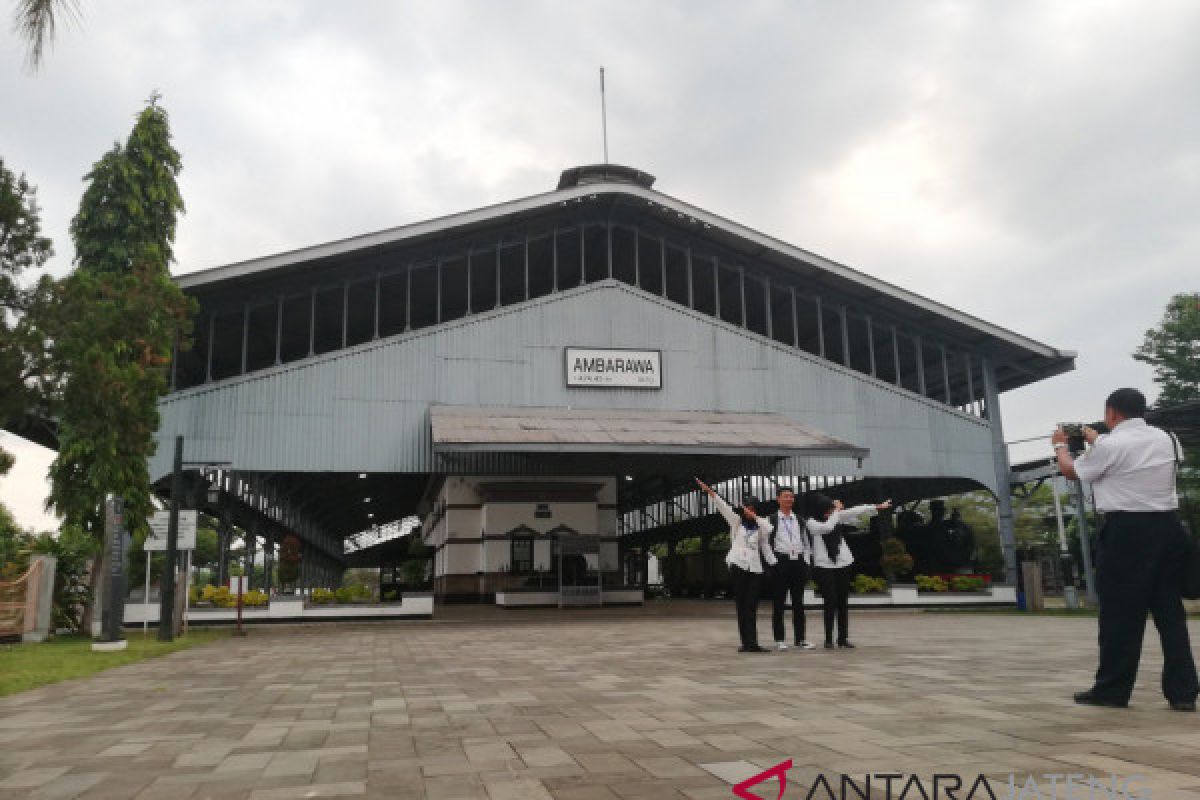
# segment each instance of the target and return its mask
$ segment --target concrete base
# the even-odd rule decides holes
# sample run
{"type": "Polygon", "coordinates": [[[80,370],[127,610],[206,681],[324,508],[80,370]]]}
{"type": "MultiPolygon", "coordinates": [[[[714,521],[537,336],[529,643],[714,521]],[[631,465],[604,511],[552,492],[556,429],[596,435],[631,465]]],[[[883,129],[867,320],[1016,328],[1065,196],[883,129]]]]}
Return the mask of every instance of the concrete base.
{"type": "Polygon", "coordinates": [[[125,650],[128,646],[128,640],[117,640],[119,641],[106,642],[94,641],[91,645],[92,652],[113,652],[125,650]]]}

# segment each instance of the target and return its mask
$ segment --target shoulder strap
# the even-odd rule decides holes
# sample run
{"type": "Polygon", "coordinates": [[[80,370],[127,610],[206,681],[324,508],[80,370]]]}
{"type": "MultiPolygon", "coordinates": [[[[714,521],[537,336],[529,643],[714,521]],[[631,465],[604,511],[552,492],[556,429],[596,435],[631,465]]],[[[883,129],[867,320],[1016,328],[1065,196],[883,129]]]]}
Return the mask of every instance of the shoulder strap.
{"type": "MultiPolygon", "coordinates": [[[[1174,455],[1173,463],[1174,469],[1174,482],[1177,492],[1182,495],[1183,506],[1186,511],[1184,518],[1185,528],[1190,525],[1192,509],[1187,491],[1186,482],[1180,480],[1180,471],[1185,462],[1185,454],[1176,434],[1170,431],[1166,431],[1172,442],[1174,455]]],[[[1188,530],[1194,537],[1197,532],[1188,530]]]]}

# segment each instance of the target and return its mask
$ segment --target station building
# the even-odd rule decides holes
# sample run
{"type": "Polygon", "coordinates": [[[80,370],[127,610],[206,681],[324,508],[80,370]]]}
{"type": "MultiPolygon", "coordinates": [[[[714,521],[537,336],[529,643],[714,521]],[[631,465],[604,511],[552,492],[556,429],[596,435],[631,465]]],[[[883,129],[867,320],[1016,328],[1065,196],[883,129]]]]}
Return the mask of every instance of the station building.
{"type": "Polygon", "coordinates": [[[997,495],[1006,565],[1014,575],[1014,545],[999,395],[1073,368],[1074,356],[755,231],[655,190],[653,176],[629,167],[600,165],[567,169],[554,191],[401,227],[182,275],[177,283],[199,303],[193,347],[175,358],[170,393],[162,399],[158,450],[150,463],[152,479],[165,482],[172,469],[172,441],[182,435],[187,466],[203,470],[194,500],[246,531],[271,560],[288,533],[302,541],[302,584],[335,585],[349,560],[348,544],[386,523],[417,514],[422,538],[435,549],[434,588],[438,598],[518,604],[532,597],[561,604],[641,601],[648,546],[720,530],[718,518],[691,481],[697,474],[732,498],[747,490],[770,496],[782,482],[847,498],[891,496],[899,502],[984,487],[997,495]]]}

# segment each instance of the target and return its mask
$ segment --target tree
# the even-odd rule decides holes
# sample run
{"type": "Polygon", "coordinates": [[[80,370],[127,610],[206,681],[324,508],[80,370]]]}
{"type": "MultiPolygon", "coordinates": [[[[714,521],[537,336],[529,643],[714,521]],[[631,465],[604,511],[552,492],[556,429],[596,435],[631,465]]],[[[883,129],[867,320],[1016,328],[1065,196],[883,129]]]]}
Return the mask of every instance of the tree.
{"type": "Polygon", "coordinates": [[[79,14],[78,0],[18,0],[14,17],[14,26],[27,45],[27,59],[31,68],[37,69],[42,62],[46,47],[52,43],[61,18],[77,18],[79,14]]]}
{"type": "Polygon", "coordinates": [[[70,229],[76,246],[76,269],[63,281],[54,356],[65,379],[59,402],[59,453],[51,468],[51,503],[69,524],[98,535],[105,495],[111,492],[124,497],[131,533],[143,528],[151,511],[147,460],[154,453],[158,420],[157,401],[167,388],[167,370],[174,342],[186,344],[194,306],[171,280],[169,271],[176,218],[183,206],[175,179],[181,168],[180,156],[171,145],[167,114],[154,97],[140,114],[124,146],[116,145],[97,162],[84,180],[90,181],[70,229]]]}
{"type": "MultiPolygon", "coordinates": [[[[23,175],[17,176],[0,160],[0,425],[9,428],[40,407],[44,408],[50,383],[46,337],[43,329],[46,319],[45,309],[53,302],[54,282],[44,274],[35,285],[27,288],[22,286],[23,273],[30,268],[41,268],[53,253],[51,241],[42,235],[39,211],[36,201],[36,190],[23,175]]],[[[11,467],[11,457],[0,449],[0,475],[11,467]]]]}
{"type": "Polygon", "coordinates": [[[1157,404],[1166,405],[1200,398],[1200,293],[1182,293],[1174,296],[1169,302],[1159,326],[1146,331],[1143,342],[1133,355],[1136,360],[1152,365],[1155,369],[1155,379],[1160,388],[1157,404]]]}

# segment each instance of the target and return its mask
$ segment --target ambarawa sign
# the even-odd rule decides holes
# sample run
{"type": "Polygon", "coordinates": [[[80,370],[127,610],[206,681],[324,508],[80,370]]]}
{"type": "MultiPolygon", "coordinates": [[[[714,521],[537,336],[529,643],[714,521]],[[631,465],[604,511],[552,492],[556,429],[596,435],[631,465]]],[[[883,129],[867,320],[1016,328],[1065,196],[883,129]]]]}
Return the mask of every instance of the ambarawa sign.
{"type": "Polygon", "coordinates": [[[636,350],[581,348],[568,347],[565,352],[566,382],[567,387],[658,389],[662,389],[661,352],[656,350],[636,350]]]}

